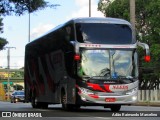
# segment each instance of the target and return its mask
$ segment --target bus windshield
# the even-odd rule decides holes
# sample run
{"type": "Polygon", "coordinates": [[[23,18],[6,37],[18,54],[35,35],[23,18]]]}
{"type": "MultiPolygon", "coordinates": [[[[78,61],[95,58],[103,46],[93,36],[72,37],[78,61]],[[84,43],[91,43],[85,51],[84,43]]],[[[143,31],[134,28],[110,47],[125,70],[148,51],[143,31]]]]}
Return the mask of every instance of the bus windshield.
{"type": "Polygon", "coordinates": [[[132,50],[85,50],[85,49],[81,51],[81,62],[79,67],[78,68],[78,75],[82,77],[85,76],[92,77],[96,76],[100,77],[104,77],[107,79],[122,77],[129,78],[134,78],[138,76],[137,57],[137,53],[132,50]]]}
{"type": "Polygon", "coordinates": [[[77,41],[81,43],[85,43],[100,44],[132,44],[136,42],[132,40],[132,32],[131,28],[127,25],[120,24],[116,24],[100,23],[76,23],[76,31],[77,41]]]}

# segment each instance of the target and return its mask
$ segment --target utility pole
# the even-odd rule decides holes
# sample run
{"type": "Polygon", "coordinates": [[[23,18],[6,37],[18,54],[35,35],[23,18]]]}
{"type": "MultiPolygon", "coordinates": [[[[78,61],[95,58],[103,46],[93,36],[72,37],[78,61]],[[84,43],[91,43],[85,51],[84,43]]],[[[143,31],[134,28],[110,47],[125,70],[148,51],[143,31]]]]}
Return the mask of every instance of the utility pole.
{"type": "Polygon", "coordinates": [[[9,77],[10,71],[10,49],[14,48],[17,49],[14,47],[5,47],[5,49],[8,49],[7,54],[7,59],[8,63],[7,67],[8,73],[8,82],[7,86],[8,90],[8,97],[7,95],[9,101],[10,99],[10,75],[9,77]]]}
{"type": "Polygon", "coordinates": [[[91,0],[89,0],[89,17],[91,17],[91,0]]]}
{"type": "Polygon", "coordinates": [[[28,27],[28,42],[30,42],[30,12],[29,14],[29,18],[28,22],[29,26],[28,27]]]}
{"type": "Polygon", "coordinates": [[[130,0],[130,21],[132,25],[133,30],[133,34],[135,38],[135,0],[130,0]]]}
{"type": "Polygon", "coordinates": [[[30,42],[30,13],[31,9],[30,11],[31,8],[30,7],[31,1],[29,0],[29,4],[28,13],[29,17],[28,15],[29,19],[28,17],[28,25],[29,23],[28,28],[28,42],[30,42]]]}

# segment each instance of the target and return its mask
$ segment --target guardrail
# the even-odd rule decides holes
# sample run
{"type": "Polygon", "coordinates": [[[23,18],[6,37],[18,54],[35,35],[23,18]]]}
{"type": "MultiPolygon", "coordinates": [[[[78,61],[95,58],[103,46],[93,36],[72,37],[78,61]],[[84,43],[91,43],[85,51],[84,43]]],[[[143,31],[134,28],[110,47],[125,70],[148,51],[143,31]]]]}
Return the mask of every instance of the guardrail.
{"type": "MultiPolygon", "coordinates": [[[[15,71],[23,72],[25,70],[23,69],[9,69],[10,72],[17,72],[15,71]]],[[[8,72],[8,69],[0,69],[0,72],[8,72]]]]}
{"type": "Polygon", "coordinates": [[[138,102],[160,102],[160,90],[139,90],[138,93],[138,102]]]}

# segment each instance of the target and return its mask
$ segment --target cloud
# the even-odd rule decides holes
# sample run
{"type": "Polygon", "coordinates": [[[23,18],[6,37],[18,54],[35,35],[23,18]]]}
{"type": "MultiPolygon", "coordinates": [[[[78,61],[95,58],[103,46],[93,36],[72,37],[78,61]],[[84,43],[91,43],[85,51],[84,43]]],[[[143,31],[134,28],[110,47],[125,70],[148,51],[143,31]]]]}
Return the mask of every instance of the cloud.
{"type": "MultiPolygon", "coordinates": [[[[17,66],[20,68],[22,68],[24,65],[24,60],[20,60],[17,62],[17,66]]],[[[15,65],[15,67],[16,67],[16,66],[15,65]]]]}
{"type": "MultiPolygon", "coordinates": [[[[70,17],[69,15],[67,18],[67,19],[71,18],[80,17],[88,17],[89,15],[89,1],[88,0],[84,0],[78,1],[80,0],[75,0],[76,5],[80,8],[78,10],[73,12],[70,17]]],[[[104,14],[101,12],[97,10],[98,6],[98,2],[97,4],[95,0],[91,0],[91,17],[104,17],[104,14]]]]}
{"type": "Polygon", "coordinates": [[[75,0],[76,5],[80,7],[87,6],[89,4],[89,0],[75,0]]]}
{"type": "Polygon", "coordinates": [[[0,63],[0,67],[3,67],[7,65],[6,60],[6,59],[1,58],[0,63]]]}
{"type": "Polygon", "coordinates": [[[53,28],[54,28],[54,25],[52,24],[39,24],[37,27],[32,29],[31,32],[31,36],[30,34],[31,39],[34,39],[41,36],[42,35],[53,28]]]}
{"type": "MultiPolygon", "coordinates": [[[[23,50],[17,47],[15,48],[17,49],[10,49],[10,68],[13,69],[18,69],[23,67],[24,65],[24,54],[20,54],[22,53],[18,51],[23,51],[23,50]]],[[[8,62],[7,58],[8,54],[8,49],[3,49],[5,50],[1,50],[0,53],[0,67],[5,68],[9,67],[8,66],[8,62]]]]}

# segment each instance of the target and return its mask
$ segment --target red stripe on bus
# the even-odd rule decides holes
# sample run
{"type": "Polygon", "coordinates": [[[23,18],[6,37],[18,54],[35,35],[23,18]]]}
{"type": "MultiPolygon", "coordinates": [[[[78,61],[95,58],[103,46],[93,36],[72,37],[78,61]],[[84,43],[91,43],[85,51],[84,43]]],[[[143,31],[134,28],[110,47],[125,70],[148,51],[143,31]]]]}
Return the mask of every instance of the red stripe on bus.
{"type": "Polygon", "coordinates": [[[107,92],[112,92],[109,87],[110,87],[110,85],[104,84],[104,86],[107,92]]]}
{"type": "Polygon", "coordinates": [[[91,87],[95,90],[97,90],[105,92],[107,91],[105,90],[104,89],[99,86],[101,85],[91,83],[87,83],[89,87],[91,87]]]}

